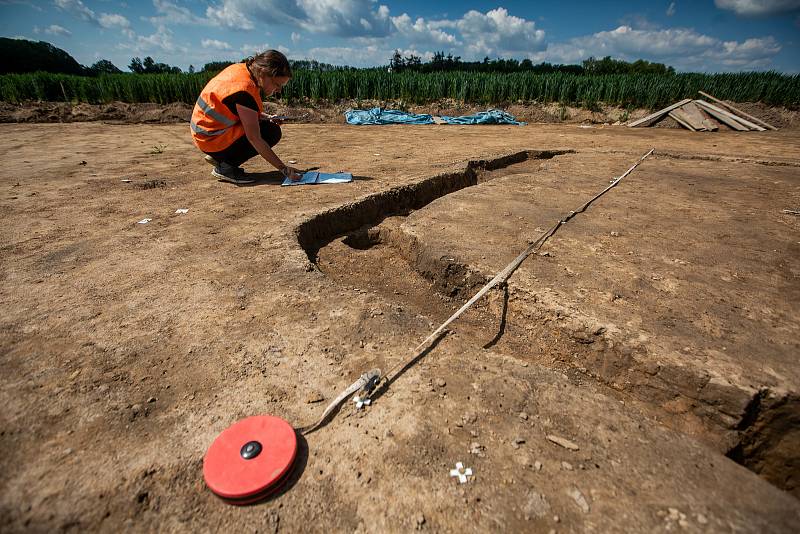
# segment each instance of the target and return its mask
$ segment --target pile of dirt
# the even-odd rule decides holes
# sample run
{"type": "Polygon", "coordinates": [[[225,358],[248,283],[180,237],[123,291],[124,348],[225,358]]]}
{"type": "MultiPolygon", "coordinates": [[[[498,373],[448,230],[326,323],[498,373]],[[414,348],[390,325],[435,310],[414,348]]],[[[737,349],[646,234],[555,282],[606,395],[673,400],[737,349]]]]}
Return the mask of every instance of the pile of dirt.
{"type": "MultiPolygon", "coordinates": [[[[420,113],[455,116],[472,114],[495,107],[511,114],[519,120],[532,123],[599,124],[615,124],[642,117],[650,113],[646,108],[628,109],[623,107],[600,105],[594,110],[555,103],[518,102],[503,102],[494,106],[464,103],[449,98],[431,104],[413,105],[403,101],[345,100],[334,102],[265,102],[265,112],[285,116],[295,123],[324,123],[341,124],[345,122],[344,113],[350,109],[365,109],[376,107],[420,113]]],[[[129,124],[146,123],[174,123],[189,122],[193,106],[183,103],[162,104],[113,102],[106,104],[98,104],[51,102],[30,102],[19,104],[0,103],[0,123],[41,123],[98,121],[129,124]]],[[[737,107],[780,128],[792,128],[800,126],[800,113],[781,107],[771,107],[761,103],[736,103],[737,107]]],[[[681,128],[673,119],[658,122],[657,127],[681,128]]]]}
{"type": "Polygon", "coordinates": [[[747,102],[745,103],[736,103],[735,106],[739,109],[764,121],[778,128],[795,128],[800,126],[800,114],[795,110],[791,110],[784,107],[772,107],[759,102],[753,103],[747,102]]]}
{"type": "Polygon", "coordinates": [[[106,104],[98,104],[51,102],[32,102],[20,104],[11,104],[3,102],[0,105],[0,122],[7,123],[32,123],[79,122],[100,121],[118,123],[173,123],[188,122],[191,115],[192,107],[182,103],[175,103],[164,105],[153,103],[134,103],[114,102],[106,104]]]}
{"type": "Polygon", "coordinates": [[[455,116],[468,115],[494,108],[501,109],[513,115],[517,120],[534,123],[557,123],[578,124],[582,123],[601,124],[611,124],[627,120],[632,113],[646,114],[648,110],[638,110],[630,111],[617,106],[601,106],[596,111],[556,103],[518,102],[503,102],[493,105],[466,103],[451,99],[444,99],[431,104],[417,105],[400,100],[392,101],[364,100],[346,100],[333,103],[316,103],[306,102],[301,104],[265,103],[265,108],[268,112],[296,118],[300,122],[345,123],[344,114],[348,109],[366,109],[377,107],[388,109],[396,109],[421,114],[431,114],[435,116],[455,116]]]}

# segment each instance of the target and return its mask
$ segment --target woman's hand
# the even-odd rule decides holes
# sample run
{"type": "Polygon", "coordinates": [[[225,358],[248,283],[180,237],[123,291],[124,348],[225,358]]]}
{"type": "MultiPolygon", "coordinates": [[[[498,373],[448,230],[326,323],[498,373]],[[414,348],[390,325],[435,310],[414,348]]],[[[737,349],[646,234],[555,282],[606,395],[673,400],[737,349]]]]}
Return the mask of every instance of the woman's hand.
{"type": "Polygon", "coordinates": [[[272,115],[262,112],[259,117],[263,120],[267,120],[279,126],[283,124],[283,120],[280,116],[272,115]]]}
{"type": "Polygon", "coordinates": [[[284,177],[288,178],[293,181],[297,181],[302,178],[302,174],[294,168],[287,166],[285,166],[281,171],[284,177]]]}
{"type": "Polygon", "coordinates": [[[268,143],[261,137],[260,126],[260,118],[262,115],[257,111],[237,103],[236,108],[245,131],[247,139],[250,143],[265,160],[276,169],[282,170],[285,166],[281,160],[272,150],[268,143]]]}

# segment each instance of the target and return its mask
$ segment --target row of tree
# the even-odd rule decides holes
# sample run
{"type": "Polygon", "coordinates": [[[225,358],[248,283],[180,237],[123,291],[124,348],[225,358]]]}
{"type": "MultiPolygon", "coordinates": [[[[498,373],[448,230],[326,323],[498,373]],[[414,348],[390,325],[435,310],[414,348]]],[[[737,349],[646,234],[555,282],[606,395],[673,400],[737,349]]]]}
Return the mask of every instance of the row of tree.
{"type": "Polygon", "coordinates": [[[535,64],[529,59],[518,60],[514,59],[496,59],[492,60],[487,56],[481,61],[462,61],[460,56],[449,54],[445,56],[444,52],[436,52],[430,61],[424,63],[421,58],[413,54],[405,57],[396,49],[388,64],[392,72],[400,72],[406,70],[421,72],[456,71],[509,73],[530,71],[536,73],[564,72],[568,73],[596,75],[607,74],[635,74],[639,73],[668,74],[675,74],[674,68],[660,63],[656,63],[640,60],[629,62],[614,59],[609,56],[599,59],[591,57],[578,65],[553,64],[545,62],[535,64]]]}
{"type": "MultiPolygon", "coordinates": [[[[289,60],[292,70],[303,70],[324,72],[338,70],[351,70],[353,67],[347,67],[337,66],[312,60],[289,60]]],[[[202,70],[204,71],[215,72],[220,71],[234,62],[228,61],[215,61],[217,62],[206,63],[202,70]]]]}
{"type": "MultiPolygon", "coordinates": [[[[675,74],[674,68],[662,64],[641,60],[630,62],[613,59],[609,56],[599,59],[591,57],[578,65],[551,64],[544,62],[535,65],[531,60],[501,59],[490,60],[487,56],[481,61],[462,61],[460,56],[446,55],[442,52],[436,52],[430,61],[425,62],[418,56],[412,55],[404,57],[396,50],[390,60],[390,68],[394,73],[406,70],[421,72],[454,71],[487,72],[505,73],[527,71],[538,73],[560,72],[595,75],[608,74],[675,74]]],[[[0,38],[0,73],[17,73],[41,71],[92,76],[123,72],[108,59],[102,59],[87,67],[80,64],[65,51],[45,42],[37,42],[21,39],[0,38]]],[[[134,56],[128,65],[129,71],[139,74],[180,73],[181,68],[158,62],[149,56],[142,59],[134,56]]],[[[348,70],[352,67],[340,67],[311,60],[291,60],[292,69],[317,71],[348,70]]],[[[233,63],[228,61],[216,61],[205,64],[198,72],[216,72],[233,63]]],[[[195,67],[190,64],[188,72],[195,73],[195,67]]]]}
{"type": "Polygon", "coordinates": [[[582,66],[585,73],[590,75],[611,74],[675,74],[675,68],[661,63],[650,62],[642,59],[632,62],[627,62],[607,56],[601,59],[597,59],[592,57],[582,62],[582,66]]]}
{"type": "MultiPolygon", "coordinates": [[[[102,59],[87,67],[79,63],[67,52],[49,43],[41,41],[37,42],[21,39],[0,38],[0,74],[11,73],[20,73],[41,71],[67,74],[95,76],[102,74],[114,74],[124,72],[108,59],[102,59]]],[[[131,72],[141,74],[178,73],[182,72],[181,68],[156,61],[150,56],[143,58],[133,57],[128,67],[131,72]]],[[[212,62],[205,64],[201,71],[219,71],[231,62],[212,62]]],[[[195,72],[194,67],[190,65],[189,72],[195,72]]]]}
{"type": "MultiPolygon", "coordinates": [[[[87,67],[79,63],[67,52],[44,41],[37,42],[21,39],[0,38],[0,74],[33,72],[40,71],[69,74],[95,76],[103,74],[115,74],[124,72],[108,59],[102,59],[87,67]]],[[[149,56],[142,59],[138,57],[131,58],[128,68],[132,73],[143,74],[182,73],[179,67],[160,62],[149,56]]],[[[326,71],[348,69],[348,67],[340,67],[312,60],[289,61],[293,69],[298,70],[326,71]]],[[[188,69],[188,73],[201,72],[217,72],[232,64],[232,61],[215,61],[207,63],[198,71],[192,64],[188,69]]]]}

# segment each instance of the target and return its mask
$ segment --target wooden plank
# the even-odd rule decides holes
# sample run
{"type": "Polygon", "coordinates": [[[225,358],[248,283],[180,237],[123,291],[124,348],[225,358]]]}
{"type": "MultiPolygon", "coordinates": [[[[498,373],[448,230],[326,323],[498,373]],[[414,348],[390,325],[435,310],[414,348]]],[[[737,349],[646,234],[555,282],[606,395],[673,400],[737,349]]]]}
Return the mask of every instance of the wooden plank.
{"type": "Polygon", "coordinates": [[[707,98],[724,106],[736,114],[740,116],[750,120],[770,130],[777,131],[777,128],[763,121],[736,108],[732,105],[728,103],[718,99],[709,94],[702,91],[698,91],[699,93],[707,98]]]}
{"type": "Polygon", "coordinates": [[[704,127],[708,131],[717,131],[720,126],[718,122],[712,118],[709,114],[699,107],[698,107],[694,101],[680,109],[686,110],[688,106],[688,108],[692,113],[696,113],[700,118],[704,127]]]}
{"type": "Polygon", "coordinates": [[[729,118],[742,125],[749,130],[761,131],[765,131],[766,129],[758,125],[707,102],[703,100],[696,100],[695,102],[707,111],[712,110],[729,118]]]}
{"type": "Polygon", "coordinates": [[[660,118],[668,113],[672,110],[677,108],[691,101],[691,99],[686,99],[658,111],[650,115],[627,124],[628,127],[635,127],[645,123],[648,123],[660,118]]]}
{"type": "Polygon", "coordinates": [[[709,117],[705,118],[704,117],[703,123],[707,131],[717,131],[719,128],[719,123],[716,122],[713,118],[709,117]]]}
{"type": "Polygon", "coordinates": [[[721,122],[738,131],[749,131],[749,128],[741,124],[731,117],[714,106],[713,109],[705,106],[711,106],[706,102],[701,100],[697,100],[694,102],[705,111],[713,116],[721,122]]]}
{"type": "Polygon", "coordinates": [[[705,118],[706,118],[694,102],[690,102],[678,109],[687,116],[687,121],[697,130],[707,130],[706,126],[704,122],[705,118]]]}
{"type": "Polygon", "coordinates": [[[697,129],[692,126],[686,119],[686,114],[679,109],[676,109],[669,112],[668,116],[672,118],[682,126],[691,131],[697,131],[697,129]]]}

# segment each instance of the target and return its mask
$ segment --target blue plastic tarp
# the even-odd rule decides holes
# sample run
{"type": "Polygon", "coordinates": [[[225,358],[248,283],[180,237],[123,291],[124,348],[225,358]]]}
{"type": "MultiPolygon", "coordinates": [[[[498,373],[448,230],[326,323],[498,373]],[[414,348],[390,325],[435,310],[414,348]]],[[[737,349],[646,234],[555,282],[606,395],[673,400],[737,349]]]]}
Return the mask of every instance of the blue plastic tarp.
{"type": "Polygon", "coordinates": [[[297,181],[293,181],[289,178],[285,178],[281,186],[307,185],[312,184],[324,184],[345,183],[352,182],[353,178],[352,174],[343,172],[335,173],[323,173],[314,171],[310,171],[303,174],[301,179],[297,181]]]}
{"type": "Polygon", "coordinates": [[[385,110],[377,107],[367,110],[350,110],[345,113],[347,123],[355,125],[372,125],[395,124],[434,124],[432,116],[428,114],[416,114],[395,110],[385,110]]]}
{"type": "Polygon", "coordinates": [[[440,116],[441,120],[448,124],[466,125],[481,124],[500,124],[523,125],[527,123],[516,121],[514,116],[498,109],[491,109],[484,112],[480,112],[470,115],[454,117],[446,116],[440,116]]]}
{"type": "MultiPolygon", "coordinates": [[[[430,114],[415,114],[397,110],[387,110],[380,108],[373,108],[368,110],[350,110],[345,113],[347,123],[355,125],[411,124],[432,124],[436,122],[430,114]]],[[[440,117],[442,124],[468,125],[487,124],[500,124],[523,125],[527,123],[516,121],[514,116],[498,109],[492,109],[471,115],[454,117],[446,116],[440,117]]]]}

